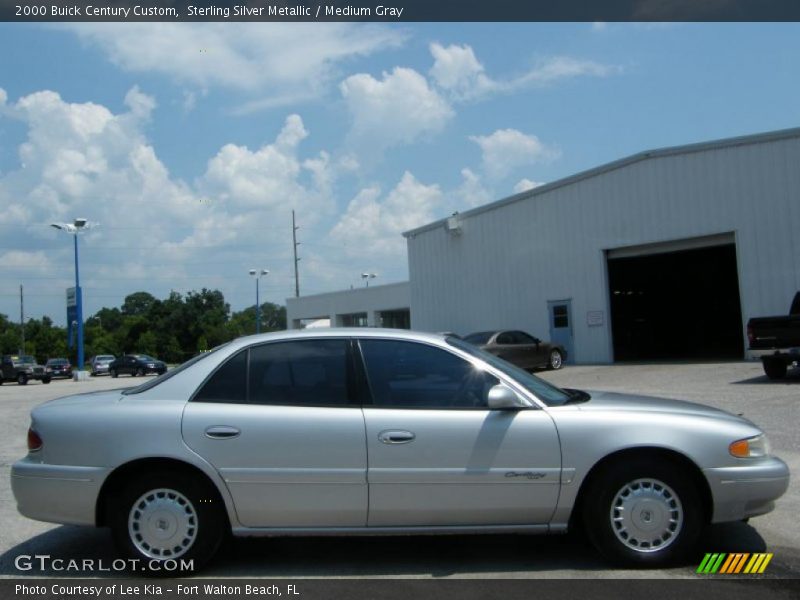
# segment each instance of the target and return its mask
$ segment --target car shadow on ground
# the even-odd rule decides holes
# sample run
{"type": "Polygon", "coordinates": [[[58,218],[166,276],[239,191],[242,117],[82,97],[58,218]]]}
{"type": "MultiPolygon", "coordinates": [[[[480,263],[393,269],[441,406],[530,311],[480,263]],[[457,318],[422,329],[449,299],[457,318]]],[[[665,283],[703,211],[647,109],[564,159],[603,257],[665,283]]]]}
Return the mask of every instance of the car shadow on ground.
{"type": "MultiPolygon", "coordinates": [[[[325,578],[342,577],[414,577],[433,578],[456,577],[518,577],[551,571],[581,571],[590,576],[593,570],[600,576],[627,576],[600,557],[580,533],[559,536],[499,535],[316,537],[238,538],[229,540],[218,556],[200,575],[207,577],[325,578]]],[[[126,577],[137,574],[113,569],[116,554],[108,530],[67,526],[61,526],[29,539],[0,555],[0,575],[23,577],[126,577]],[[79,564],[88,559],[108,570],[67,570],[50,567],[41,568],[35,555],[49,555],[49,560],[62,558],[62,566],[74,559],[79,564]]],[[[763,552],[766,546],[757,530],[743,522],[712,526],[704,533],[695,556],[670,570],[656,571],[653,576],[667,576],[672,571],[681,576],[690,575],[702,559],[704,552],[763,552]]]]}
{"type": "Polygon", "coordinates": [[[788,370],[786,376],[781,379],[769,379],[766,375],[762,375],[737,381],[730,382],[732,384],[766,384],[775,385],[786,384],[790,385],[795,384],[800,384],[800,368],[796,367],[788,370]]]}

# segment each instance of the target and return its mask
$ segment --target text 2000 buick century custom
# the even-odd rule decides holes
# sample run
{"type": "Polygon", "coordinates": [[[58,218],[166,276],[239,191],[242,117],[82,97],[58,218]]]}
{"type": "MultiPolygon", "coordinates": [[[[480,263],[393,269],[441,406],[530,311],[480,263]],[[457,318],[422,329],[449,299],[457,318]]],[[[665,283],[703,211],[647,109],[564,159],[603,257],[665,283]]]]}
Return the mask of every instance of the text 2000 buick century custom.
{"type": "Polygon", "coordinates": [[[12,466],[12,487],[21,513],[31,518],[61,523],[110,526],[121,553],[144,561],[193,560],[195,569],[214,555],[227,529],[239,536],[435,532],[564,532],[570,524],[581,524],[601,553],[614,560],[643,565],[658,565],[673,561],[691,549],[704,524],[740,520],[769,512],[788,486],[787,465],[772,455],[763,432],[746,419],[700,405],[671,400],[559,389],[457,338],[378,329],[333,329],[322,332],[288,332],[240,338],[136,388],[64,397],[33,409],[28,455],[12,466]]]}

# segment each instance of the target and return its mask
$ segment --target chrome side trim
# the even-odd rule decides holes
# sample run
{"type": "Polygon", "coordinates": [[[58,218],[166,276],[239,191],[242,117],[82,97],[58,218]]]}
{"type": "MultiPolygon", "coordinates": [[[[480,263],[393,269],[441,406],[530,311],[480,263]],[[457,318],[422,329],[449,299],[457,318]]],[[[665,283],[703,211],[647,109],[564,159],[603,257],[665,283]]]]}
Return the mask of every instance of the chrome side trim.
{"type": "Polygon", "coordinates": [[[384,527],[341,527],[319,528],[308,527],[288,528],[256,528],[236,527],[232,529],[233,535],[239,537],[274,537],[297,536],[324,536],[357,535],[363,536],[376,535],[388,536],[395,535],[406,535],[449,534],[460,535],[465,534],[516,533],[535,534],[560,533],[566,530],[566,525],[551,526],[546,524],[537,525],[501,525],[479,526],[442,526],[384,527]]]}

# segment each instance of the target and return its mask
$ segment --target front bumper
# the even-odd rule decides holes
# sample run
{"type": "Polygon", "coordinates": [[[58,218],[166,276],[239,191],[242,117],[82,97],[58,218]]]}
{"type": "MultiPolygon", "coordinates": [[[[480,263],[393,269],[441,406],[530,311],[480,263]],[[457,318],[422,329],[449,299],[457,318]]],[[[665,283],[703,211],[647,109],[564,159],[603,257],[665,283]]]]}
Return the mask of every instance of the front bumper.
{"type": "Polygon", "coordinates": [[[776,457],[767,457],[756,464],[719,468],[710,468],[703,471],[710,486],[713,500],[712,523],[735,521],[757,516],[770,512],[774,507],[774,501],[785,493],[788,487],[790,475],[788,467],[783,461],[776,457]]]}
{"type": "Polygon", "coordinates": [[[31,519],[62,524],[95,525],[97,500],[102,485],[111,470],[104,467],[82,467],[44,464],[32,461],[27,457],[11,465],[11,484],[18,510],[23,515],[31,519]]]}

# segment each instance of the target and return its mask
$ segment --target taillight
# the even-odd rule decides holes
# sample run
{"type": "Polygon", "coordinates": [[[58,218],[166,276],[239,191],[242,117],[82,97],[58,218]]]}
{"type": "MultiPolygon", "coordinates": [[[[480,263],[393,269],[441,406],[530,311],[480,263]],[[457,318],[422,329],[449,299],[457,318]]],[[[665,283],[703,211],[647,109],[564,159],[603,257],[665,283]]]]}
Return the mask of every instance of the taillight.
{"type": "Polygon", "coordinates": [[[37,432],[31,428],[29,428],[27,436],[27,444],[29,452],[34,452],[39,450],[43,447],[43,442],[41,438],[37,432]]]}

